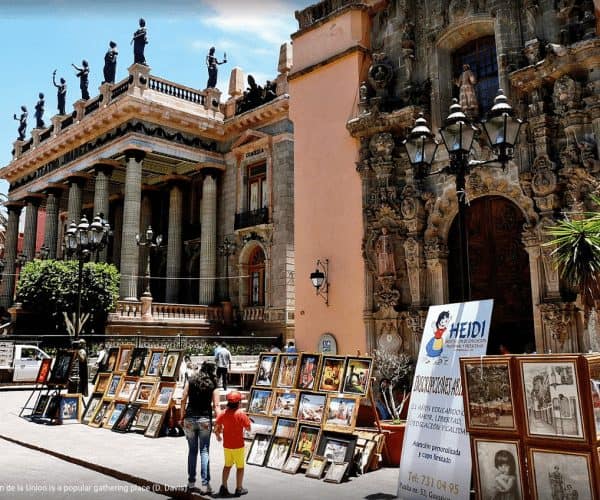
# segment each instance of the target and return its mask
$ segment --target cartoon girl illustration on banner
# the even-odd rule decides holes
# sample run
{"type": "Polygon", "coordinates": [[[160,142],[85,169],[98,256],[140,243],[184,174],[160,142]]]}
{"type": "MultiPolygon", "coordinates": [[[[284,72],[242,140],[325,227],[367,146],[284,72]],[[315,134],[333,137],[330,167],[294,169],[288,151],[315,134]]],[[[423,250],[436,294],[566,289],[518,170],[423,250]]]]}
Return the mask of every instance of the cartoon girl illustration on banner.
{"type": "Polygon", "coordinates": [[[435,324],[435,331],[432,338],[427,342],[426,350],[428,357],[438,357],[442,353],[444,344],[443,340],[443,336],[447,329],[447,327],[450,322],[450,315],[449,311],[441,311],[435,324]]]}

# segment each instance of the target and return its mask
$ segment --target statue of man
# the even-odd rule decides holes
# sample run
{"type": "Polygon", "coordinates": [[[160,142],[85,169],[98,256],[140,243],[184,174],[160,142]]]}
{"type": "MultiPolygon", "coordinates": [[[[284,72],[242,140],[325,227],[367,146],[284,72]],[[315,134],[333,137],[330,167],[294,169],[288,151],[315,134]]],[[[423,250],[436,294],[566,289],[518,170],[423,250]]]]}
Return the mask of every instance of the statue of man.
{"type": "Polygon", "coordinates": [[[88,91],[89,79],[89,65],[87,61],[83,59],[82,63],[82,67],[78,67],[74,64],[71,65],[79,72],[75,75],[80,79],[80,87],[82,99],[85,100],[91,99],[88,91]]]}
{"type": "Polygon", "coordinates": [[[218,69],[218,65],[223,64],[227,62],[226,53],[224,53],[224,60],[219,62],[217,57],[214,55],[215,51],[215,47],[211,47],[209,50],[209,53],[206,57],[206,63],[208,70],[208,75],[207,88],[215,88],[217,83],[218,69]]]}
{"type": "Polygon", "coordinates": [[[104,59],[104,69],[103,67],[104,83],[114,83],[116,75],[117,55],[118,57],[117,44],[113,41],[109,41],[109,48],[106,53],[104,59]]]}
{"type": "Polygon", "coordinates": [[[18,133],[19,135],[18,140],[23,141],[25,140],[26,129],[27,125],[27,120],[28,114],[26,106],[21,106],[21,114],[19,118],[15,113],[13,118],[19,122],[18,133]]]}
{"type": "Polygon", "coordinates": [[[387,227],[383,227],[381,231],[381,235],[378,239],[375,245],[375,248],[377,256],[377,270],[379,276],[392,275],[396,275],[394,253],[392,238],[388,233],[387,227]]]}
{"type": "Polygon", "coordinates": [[[44,94],[39,92],[39,99],[35,106],[35,115],[36,121],[36,128],[44,128],[45,126],[43,119],[45,104],[44,94]]]}
{"type": "Polygon", "coordinates": [[[148,44],[146,27],[146,23],[144,19],[140,17],[139,24],[139,29],[134,32],[131,43],[133,44],[134,54],[134,63],[145,65],[147,65],[146,60],[144,54],[145,45],[148,44]]]}
{"type": "Polygon", "coordinates": [[[459,88],[459,102],[464,112],[472,117],[478,116],[479,111],[479,106],[476,94],[475,87],[477,80],[476,76],[470,68],[469,64],[464,64],[462,73],[459,77],[456,84],[459,88]]]}
{"type": "Polygon", "coordinates": [[[66,96],[67,88],[66,82],[64,78],[60,78],[60,84],[57,84],[55,78],[56,74],[56,70],[54,70],[52,75],[53,79],[53,83],[57,90],[57,105],[58,111],[60,115],[65,115],[66,96]]]}

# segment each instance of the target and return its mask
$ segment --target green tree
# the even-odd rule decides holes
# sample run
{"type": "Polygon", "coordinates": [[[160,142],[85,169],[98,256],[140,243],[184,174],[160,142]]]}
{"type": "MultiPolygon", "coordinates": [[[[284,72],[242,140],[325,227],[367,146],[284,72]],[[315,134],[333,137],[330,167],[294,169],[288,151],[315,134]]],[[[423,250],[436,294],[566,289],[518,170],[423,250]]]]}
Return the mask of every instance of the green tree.
{"type": "MultiPolygon", "coordinates": [[[[77,301],[78,260],[34,260],[27,263],[21,270],[17,290],[17,301],[22,303],[24,310],[37,314],[42,318],[52,319],[53,326],[65,326],[65,315],[75,313],[77,301]]],[[[111,264],[91,262],[84,264],[82,278],[81,305],[82,317],[93,317],[96,324],[100,321],[104,321],[108,312],[114,308],[119,292],[119,274],[115,266],[111,264]]]]}

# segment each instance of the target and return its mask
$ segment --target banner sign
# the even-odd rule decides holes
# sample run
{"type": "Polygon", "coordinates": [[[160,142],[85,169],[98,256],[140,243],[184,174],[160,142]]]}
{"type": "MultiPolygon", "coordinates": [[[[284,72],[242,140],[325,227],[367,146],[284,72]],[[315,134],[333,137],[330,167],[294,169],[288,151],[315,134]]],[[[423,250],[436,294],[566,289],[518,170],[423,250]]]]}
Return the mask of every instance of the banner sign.
{"type": "Polygon", "coordinates": [[[487,346],[493,304],[493,300],[485,300],[434,306],[429,308],[417,361],[410,402],[399,471],[398,497],[405,500],[414,499],[454,500],[469,499],[471,476],[471,458],[469,437],[466,431],[463,404],[459,357],[485,355],[487,346]]]}

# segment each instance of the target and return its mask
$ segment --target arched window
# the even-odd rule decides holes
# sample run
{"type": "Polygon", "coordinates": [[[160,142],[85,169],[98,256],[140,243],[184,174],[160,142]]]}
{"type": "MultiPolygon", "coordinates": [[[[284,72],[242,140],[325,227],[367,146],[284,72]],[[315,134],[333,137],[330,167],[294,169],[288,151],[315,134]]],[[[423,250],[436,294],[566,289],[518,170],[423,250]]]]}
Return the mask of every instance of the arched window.
{"type": "MultiPolygon", "coordinates": [[[[498,89],[498,71],[496,53],[495,39],[493,35],[479,38],[464,45],[452,54],[453,77],[457,80],[463,70],[463,65],[468,64],[477,77],[476,91],[479,104],[479,111],[482,116],[491,108],[498,89]]],[[[458,97],[458,89],[456,86],[454,97],[458,97]]]]}
{"type": "Polygon", "coordinates": [[[265,256],[262,248],[257,246],[251,253],[248,263],[248,281],[248,305],[253,306],[264,305],[265,287],[265,256]]]}

